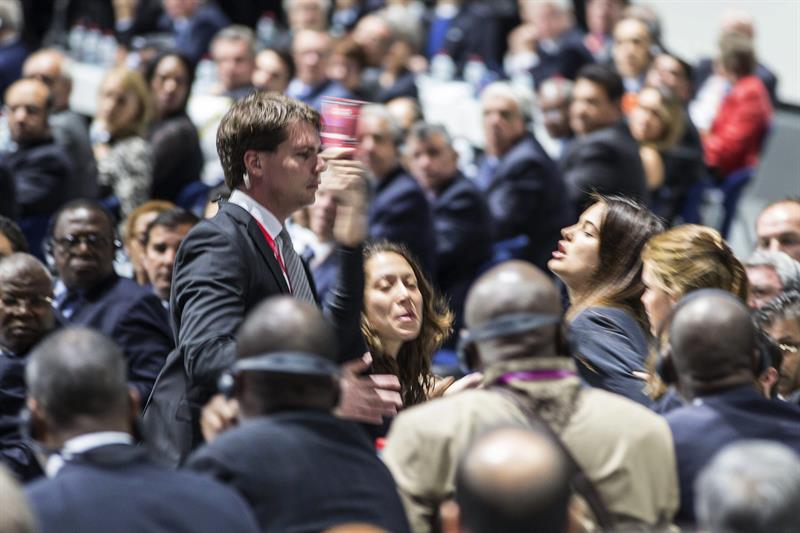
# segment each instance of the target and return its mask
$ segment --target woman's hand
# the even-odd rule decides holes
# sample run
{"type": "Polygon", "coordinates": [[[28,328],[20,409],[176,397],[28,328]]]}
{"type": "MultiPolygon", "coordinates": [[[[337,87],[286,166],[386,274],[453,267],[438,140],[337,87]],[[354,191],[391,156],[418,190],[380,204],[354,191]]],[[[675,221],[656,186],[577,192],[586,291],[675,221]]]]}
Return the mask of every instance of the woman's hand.
{"type": "Polygon", "coordinates": [[[446,395],[451,395],[466,390],[480,388],[483,378],[483,374],[480,372],[474,372],[463,377],[453,383],[444,393],[446,395]]]}

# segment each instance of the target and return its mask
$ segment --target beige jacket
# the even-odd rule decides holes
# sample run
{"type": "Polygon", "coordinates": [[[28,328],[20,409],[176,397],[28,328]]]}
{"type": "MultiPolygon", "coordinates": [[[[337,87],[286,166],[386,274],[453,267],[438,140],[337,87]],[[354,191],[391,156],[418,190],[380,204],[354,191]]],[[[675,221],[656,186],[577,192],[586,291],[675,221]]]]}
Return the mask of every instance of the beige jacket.
{"type": "MultiPolygon", "coordinates": [[[[675,458],[670,430],[663,418],[624,397],[596,389],[582,388],[577,377],[563,379],[531,382],[512,382],[512,386],[526,393],[534,407],[560,436],[593,483],[610,512],[620,521],[650,524],[669,523],[678,507],[679,499],[675,458]]],[[[403,412],[393,422],[384,451],[384,459],[393,475],[404,503],[413,531],[418,533],[432,531],[431,522],[437,517],[439,504],[453,495],[455,471],[458,459],[475,436],[495,426],[512,424],[527,425],[528,419],[514,402],[497,392],[478,389],[431,401],[403,412]]],[[[490,382],[500,374],[512,370],[548,367],[574,368],[570,360],[556,358],[541,360],[528,359],[487,373],[486,378],[490,382]]]]}

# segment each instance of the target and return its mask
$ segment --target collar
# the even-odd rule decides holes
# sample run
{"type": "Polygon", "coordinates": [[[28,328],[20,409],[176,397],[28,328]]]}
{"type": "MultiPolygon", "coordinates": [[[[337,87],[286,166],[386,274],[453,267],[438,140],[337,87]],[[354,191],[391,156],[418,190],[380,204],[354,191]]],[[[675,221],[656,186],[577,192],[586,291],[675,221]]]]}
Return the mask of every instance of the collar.
{"type": "Polygon", "coordinates": [[[48,478],[52,478],[60,471],[64,464],[75,456],[99,447],[115,444],[133,445],[133,438],[130,434],[123,432],[106,431],[90,433],[75,437],[66,441],[58,454],[51,455],[48,459],[45,468],[45,472],[48,478]]]}
{"type": "Polygon", "coordinates": [[[283,224],[268,210],[245,192],[239,189],[235,189],[229,197],[228,202],[243,208],[265,228],[274,241],[283,229],[283,224]]]}
{"type": "Polygon", "coordinates": [[[96,285],[88,289],[71,289],[66,286],[61,279],[57,279],[54,286],[54,305],[58,310],[68,298],[76,297],[81,298],[88,302],[93,302],[102,295],[116,283],[121,278],[116,272],[112,270],[111,274],[105,279],[101,281],[96,285]]]}
{"type": "Polygon", "coordinates": [[[395,168],[388,173],[385,177],[381,178],[377,178],[376,182],[377,181],[375,189],[378,191],[385,189],[388,185],[400,176],[404,174],[403,168],[398,164],[395,168]]]}

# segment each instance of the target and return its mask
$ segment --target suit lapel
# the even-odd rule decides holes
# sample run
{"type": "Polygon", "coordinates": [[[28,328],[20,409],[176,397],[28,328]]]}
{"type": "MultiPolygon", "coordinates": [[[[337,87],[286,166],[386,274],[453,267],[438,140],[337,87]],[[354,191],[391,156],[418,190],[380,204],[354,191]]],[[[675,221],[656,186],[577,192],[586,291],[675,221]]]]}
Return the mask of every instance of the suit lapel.
{"type": "Polygon", "coordinates": [[[258,225],[250,215],[247,224],[247,232],[249,236],[254,242],[257,248],[268,266],[280,288],[282,293],[290,294],[290,291],[285,279],[283,272],[271,249],[267,243],[258,225]]]}

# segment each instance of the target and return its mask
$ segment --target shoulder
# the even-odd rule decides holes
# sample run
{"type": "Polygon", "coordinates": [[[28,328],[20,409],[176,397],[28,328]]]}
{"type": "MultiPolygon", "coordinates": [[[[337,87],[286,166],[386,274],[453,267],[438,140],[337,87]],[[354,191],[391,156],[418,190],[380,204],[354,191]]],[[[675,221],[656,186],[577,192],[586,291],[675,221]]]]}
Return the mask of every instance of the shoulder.
{"type": "Polygon", "coordinates": [[[643,446],[648,442],[658,444],[657,448],[665,449],[671,446],[670,430],[665,419],[643,406],[618,394],[609,392],[596,388],[583,388],[581,394],[581,398],[578,410],[573,416],[575,424],[569,423],[574,428],[585,424],[588,431],[587,435],[594,435],[595,439],[619,440],[624,439],[628,442],[641,442],[643,446]],[[613,420],[625,420],[625,424],[618,424],[608,423],[613,420]]]}
{"type": "Polygon", "coordinates": [[[640,326],[634,317],[627,311],[623,309],[611,307],[590,307],[580,312],[572,321],[569,326],[576,331],[589,330],[592,334],[596,331],[612,331],[623,332],[640,336],[644,336],[640,326]]]}
{"type": "Polygon", "coordinates": [[[516,143],[502,159],[502,165],[511,168],[516,168],[520,166],[533,164],[542,165],[550,165],[552,161],[541,146],[534,136],[530,134],[526,134],[523,138],[516,143]]]}

